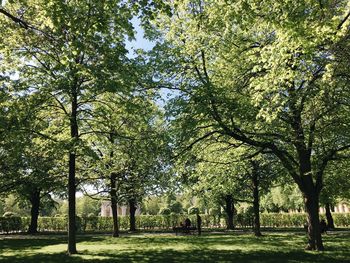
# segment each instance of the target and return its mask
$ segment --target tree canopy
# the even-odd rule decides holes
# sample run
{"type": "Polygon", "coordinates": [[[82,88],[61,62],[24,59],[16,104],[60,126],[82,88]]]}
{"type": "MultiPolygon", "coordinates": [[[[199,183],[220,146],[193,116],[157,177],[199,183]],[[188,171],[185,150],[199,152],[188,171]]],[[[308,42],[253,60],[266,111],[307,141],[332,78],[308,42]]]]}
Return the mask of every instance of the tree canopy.
{"type": "MultiPolygon", "coordinates": [[[[138,1],[130,0],[96,1],[23,0],[19,1],[2,1],[0,8],[0,138],[0,190],[2,196],[14,193],[25,196],[32,205],[32,232],[36,231],[35,222],[39,213],[40,198],[54,194],[68,197],[68,254],[76,254],[76,191],[96,188],[98,198],[111,198],[115,228],[118,228],[116,204],[129,202],[132,208],[145,196],[157,194],[167,187],[172,194],[181,192],[179,185],[186,186],[195,196],[223,202],[230,222],[234,212],[234,202],[247,201],[253,203],[255,235],[260,235],[259,215],[261,194],[267,193],[273,183],[289,185],[280,191],[293,192],[292,180],[300,191],[308,218],[308,249],[324,250],[319,224],[319,203],[329,204],[340,198],[349,198],[347,173],[350,145],[350,76],[348,67],[350,60],[350,5],[348,0],[300,1],[263,1],[251,0],[239,1],[209,0],[138,1]],[[150,52],[139,50],[131,56],[125,42],[136,39],[135,17],[145,31],[145,37],[155,44],[150,52]],[[170,95],[164,102],[165,89],[170,95]]],[[[184,207],[175,197],[167,202],[167,207],[157,207],[164,213],[183,213],[184,207]]],[[[189,200],[187,210],[198,211],[189,200]]],[[[295,196],[295,207],[301,206],[295,196]]]]}

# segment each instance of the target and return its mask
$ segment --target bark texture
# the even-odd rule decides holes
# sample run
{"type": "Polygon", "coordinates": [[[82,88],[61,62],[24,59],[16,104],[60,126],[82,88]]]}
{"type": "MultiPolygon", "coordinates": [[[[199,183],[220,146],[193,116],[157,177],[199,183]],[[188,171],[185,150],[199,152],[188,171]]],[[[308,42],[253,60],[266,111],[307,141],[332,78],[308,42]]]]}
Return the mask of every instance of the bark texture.
{"type": "MultiPolygon", "coordinates": [[[[69,167],[68,190],[68,254],[77,254],[76,243],[76,200],[75,196],[76,192],[76,154],[74,149],[71,149],[69,156],[69,167]]],[[[71,106],[70,125],[71,138],[72,138],[74,142],[77,142],[79,138],[77,118],[77,108],[78,108],[76,87],[73,87],[71,92],[72,100],[71,106]]]]}
{"type": "Polygon", "coordinates": [[[40,190],[36,190],[32,192],[30,197],[31,209],[31,218],[30,225],[28,231],[29,234],[33,234],[38,233],[38,229],[37,231],[38,225],[38,219],[40,207],[40,190]]]}
{"type": "Polygon", "coordinates": [[[111,191],[110,190],[111,199],[111,203],[113,222],[113,237],[119,237],[119,233],[118,218],[117,204],[116,181],[116,174],[114,173],[112,173],[110,177],[111,191]]]}
{"type": "Polygon", "coordinates": [[[257,169],[253,169],[252,177],[253,193],[253,208],[254,214],[253,231],[255,236],[262,236],[260,228],[260,209],[259,190],[259,182],[258,173],[257,169]]]}
{"type": "Polygon", "coordinates": [[[227,229],[229,230],[233,230],[234,228],[234,201],[232,195],[226,195],[225,198],[225,209],[227,216],[227,229]]]}
{"type": "Polygon", "coordinates": [[[302,189],[304,199],[305,207],[307,213],[308,227],[308,244],[306,248],[308,250],[316,250],[323,251],[324,249],[320,228],[319,211],[319,192],[316,188],[314,184],[311,176],[303,176],[303,182],[302,189]]]}
{"type": "Polygon", "coordinates": [[[137,207],[136,208],[136,203],[135,199],[131,199],[129,200],[130,214],[130,231],[136,231],[136,223],[135,214],[137,207]]]}
{"type": "Polygon", "coordinates": [[[326,203],[325,207],[326,213],[327,225],[328,229],[335,229],[334,221],[332,216],[331,209],[331,205],[330,203],[326,203]]]}

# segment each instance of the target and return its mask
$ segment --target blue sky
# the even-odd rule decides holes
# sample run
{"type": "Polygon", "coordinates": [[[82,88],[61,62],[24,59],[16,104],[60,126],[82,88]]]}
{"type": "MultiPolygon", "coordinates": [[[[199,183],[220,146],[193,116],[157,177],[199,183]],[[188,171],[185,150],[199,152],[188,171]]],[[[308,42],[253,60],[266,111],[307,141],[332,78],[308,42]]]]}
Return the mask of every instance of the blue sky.
{"type": "Polygon", "coordinates": [[[133,53],[133,50],[139,49],[143,49],[147,51],[152,49],[154,45],[155,44],[149,41],[144,38],[144,31],[140,25],[140,20],[137,18],[133,18],[132,21],[134,27],[136,32],[135,39],[136,40],[130,41],[126,41],[126,46],[130,53],[131,57],[133,53]]]}
{"type": "MultiPolygon", "coordinates": [[[[135,40],[131,41],[126,41],[126,47],[129,51],[129,57],[133,57],[134,50],[141,49],[148,51],[152,49],[154,47],[155,43],[145,39],[144,35],[144,31],[140,25],[140,20],[136,17],[131,20],[136,31],[135,40]]],[[[164,107],[167,100],[175,94],[176,94],[176,92],[168,90],[162,89],[160,93],[162,97],[155,102],[161,107],[164,107]]]]}

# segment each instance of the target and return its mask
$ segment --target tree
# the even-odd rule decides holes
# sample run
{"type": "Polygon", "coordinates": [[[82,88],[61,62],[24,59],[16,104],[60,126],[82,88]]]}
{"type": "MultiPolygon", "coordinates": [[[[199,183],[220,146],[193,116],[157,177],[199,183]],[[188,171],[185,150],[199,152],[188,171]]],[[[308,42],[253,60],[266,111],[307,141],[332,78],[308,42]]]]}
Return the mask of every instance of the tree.
{"type": "Polygon", "coordinates": [[[130,76],[124,43],[126,37],[133,37],[133,29],[130,21],[133,9],[124,1],[95,2],[91,1],[72,1],[68,2],[54,1],[29,0],[18,3],[6,2],[5,9],[1,7],[1,13],[5,15],[0,17],[2,25],[1,30],[5,37],[1,49],[9,66],[16,57],[20,63],[11,65],[19,75],[19,80],[26,83],[26,87],[32,92],[39,92],[47,97],[46,106],[56,109],[57,117],[62,118],[62,128],[70,132],[66,150],[69,157],[68,188],[69,210],[68,245],[68,254],[76,254],[76,224],[75,220],[76,212],[75,204],[76,180],[76,165],[77,157],[84,147],[82,138],[83,134],[79,129],[84,121],[82,112],[87,113],[96,95],[106,90],[112,90],[122,93],[128,92],[130,76]],[[20,13],[20,18],[10,14],[20,13]]]}
{"type": "Polygon", "coordinates": [[[248,167],[246,168],[247,172],[243,176],[244,179],[250,181],[250,187],[252,191],[253,206],[254,220],[253,225],[253,229],[255,236],[261,236],[260,225],[260,206],[261,192],[266,193],[269,188],[279,175],[276,171],[278,167],[272,165],[274,160],[272,157],[269,161],[267,158],[260,158],[256,157],[256,158],[248,160],[248,167]]]}
{"type": "Polygon", "coordinates": [[[147,196],[143,201],[142,207],[141,209],[143,214],[156,215],[159,213],[160,209],[160,197],[156,196],[147,196]]]}
{"type": "MultiPolygon", "coordinates": [[[[234,229],[234,206],[238,198],[242,199],[245,192],[243,187],[237,182],[235,161],[231,160],[233,156],[226,147],[225,143],[218,140],[212,140],[204,140],[192,147],[191,151],[181,152],[178,156],[177,172],[182,180],[182,182],[189,192],[198,197],[205,197],[205,199],[209,199],[214,206],[223,207],[226,213],[226,223],[227,229],[234,229]]],[[[181,132],[177,131],[175,126],[173,130],[174,135],[174,145],[178,143],[181,132]]]]}
{"type": "Polygon", "coordinates": [[[83,196],[79,198],[77,198],[77,213],[82,216],[89,216],[91,215],[98,216],[101,210],[101,204],[100,200],[95,200],[87,196],[83,196]]]}
{"type": "Polygon", "coordinates": [[[275,162],[273,156],[259,156],[259,152],[255,152],[248,148],[241,146],[239,147],[230,145],[230,142],[221,141],[219,137],[201,141],[193,147],[191,153],[196,155],[196,163],[191,175],[189,186],[195,189],[198,195],[207,194],[224,208],[227,216],[227,229],[234,229],[234,225],[233,221],[235,208],[235,204],[239,202],[245,202],[253,204],[254,220],[253,228],[255,236],[261,236],[260,227],[260,199],[261,193],[265,193],[278,176],[280,172],[280,167],[272,164],[275,162]]]}
{"type": "Polygon", "coordinates": [[[337,204],[340,200],[345,199],[350,199],[349,186],[350,188],[348,169],[349,161],[347,157],[341,161],[335,163],[331,163],[325,172],[324,181],[323,183],[324,185],[320,195],[320,203],[325,206],[327,222],[327,226],[332,229],[336,228],[335,227],[331,211],[331,207],[337,204]]]}
{"type": "Polygon", "coordinates": [[[94,113],[94,118],[89,119],[90,138],[91,148],[95,151],[97,158],[95,165],[91,167],[90,174],[99,174],[98,182],[86,182],[97,185],[97,192],[108,192],[111,203],[114,226],[113,236],[119,236],[117,211],[117,204],[128,203],[130,208],[130,225],[131,231],[135,231],[136,227],[135,222],[135,214],[137,207],[146,192],[151,192],[164,183],[166,146],[164,136],[164,128],[161,119],[161,112],[153,102],[154,92],[147,91],[135,91],[127,101],[123,97],[113,93],[106,93],[98,97],[93,109],[94,113]]]}
{"type": "Polygon", "coordinates": [[[22,94],[15,91],[9,81],[7,85],[12,88],[12,92],[7,93],[9,96],[7,101],[0,104],[2,108],[7,108],[8,117],[6,121],[7,127],[2,132],[5,136],[0,147],[2,154],[0,164],[0,179],[2,183],[0,188],[0,192],[9,194],[14,193],[25,203],[30,203],[31,209],[31,220],[28,233],[37,233],[38,219],[39,213],[42,206],[42,200],[50,200],[53,192],[59,193],[63,186],[63,182],[60,158],[57,156],[59,148],[54,147],[54,142],[41,134],[48,128],[46,116],[39,113],[41,101],[36,94],[22,94]]]}
{"type": "MultiPolygon", "coordinates": [[[[124,176],[123,186],[126,199],[127,199],[130,209],[130,231],[136,231],[136,227],[135,214],[137,205],[141,203],[143,197],[148,194],[153,194],[159,191],[159,189],[163,189],[167,186],[168,170],[167,166],[168,164],[168,148],[163,134],[164,130],[161,123],[160,123],[150,126],[146,136],[141,136],[140,141],[129,141],[124,151],[130,160],[127,173],[124,176]]],[[[179,207],[177,206],[172,208],[172,211],[179,211],[179,207]]]]}
{"type": "Polygon", "coordinates": [[[299,212],[303,211],[304,207],[302,196],[297,186],[293,184],[293,182],[288,183],[284,180],[282,181],[280,180],[271,186],[270,191],[263,197],[261,201],[263,210],[269,212],[276,212],[274,213],[280,212],[299,211],[299,212]]]}
{"type": "Polygon", "coordinates": [[[16,179],[19,179],[17,186],[14,190],[17,194],[30,202],[31,208],[31,220],[28,232],[32,234],[37,233],[38,221],[38,217],[43,204],[43,200],[47,199],[52,200],[51,195],[53,193],[58,193],[63,190],[64,185],[63,178],[60,169],[56,166],[60,164],[58,157],[51,150],[53,149],[45,149],[45,147],[37,145],[29,144],[27,150],[21,158],[25,158],[25,166],[22,167],[21,175],[16,179]],[[57,169],[60,173],[56,173],[57,169]]]}
{"type": "Polygon", "coordinates": [[[274,155],[284,167],[302,192],[308,219],[308,244],[307,249],[320,250],[324,249],[319,226],[319,196],[323,184],[324,172],[330,161],[349,148],[349,90],[343,77],[337,76],[335,69],[347,60],[336,55],[336,48],[348,38],[349,12],[346,1],[320,3],[305,1],[292,2],[284,1],[248,1],[230,4],[226,1],[172,1],[172,17],[163,16],[157,21],[160,30],[166,34],[165,48],[160,48],[159,55],[167,54],[168,59],[164,58],[163,80],[168,87],[179,90],[179,95],[173,101],[173,112],[177,117],[176,121],[183,132],[183,139],[188,141],[187,145],[192,145],[203,139],[216,135],[251,146],[274,155]]]}

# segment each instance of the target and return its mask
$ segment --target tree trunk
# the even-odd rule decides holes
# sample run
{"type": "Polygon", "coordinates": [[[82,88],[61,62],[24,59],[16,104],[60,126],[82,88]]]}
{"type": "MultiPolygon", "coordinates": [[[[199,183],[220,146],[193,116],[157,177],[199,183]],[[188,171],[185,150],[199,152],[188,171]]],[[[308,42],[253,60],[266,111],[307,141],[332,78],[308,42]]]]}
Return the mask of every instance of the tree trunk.
{"type": "Polygon", "coordinates": [[[308,244],[306,248],[308,250],[316,250],[323,251],[324,249],[323,243],[322,240],[320,228],[319,213],[319,199],[318,201],[319,196],[315,190],[313,191],[309,189],[309,191],[303,193],[304,197],[305,206],[307,214],[308,226],[308,244]]]}
{"type": "Polygon", "coordinates": [[[76,192],[75,175],[75,163],[76,155],[72,153],[70,153],[69,158],[69,170],[68,191],[68,254],[75,254],[77,253],[76,246],[76,201],[75,196],[76,192]]]}
{"type": "Polygon", "coordinates": [[[254,216],[253,229],[254,235],[258,237],[261,236],[262,236],[260,228],[260,211],[259,192],[259,185],[258,170],[255,168],[253,168],[252,178],[253,190],[253,206],[254,216]]]}
{"type": "Polygon", "coordinates": [[[116,175],[115,173],[111,173],[110,179],[111,189],[110,193],[111,197],[111,205],[113,221],[113,237],[119,237],[118,215],[117,206],[116,183],[116,175]]]}
{"type": "Polygon", "coordinates": [[[325,208],[326,212],[327,224],[328,229],[334,229],[335,227],[333,218],[331,212],[331,207],[330,203],[326,203],[325,208]]]}
{"type": "Polygon", "coordinates": [[[137,207],[136,209],[136,204],[135,199],[131,199],[129,200],[130,214],[130,231],[136,231],[136,223],[135,214],[137,207]]]}
{"type": "Polygon", "coordinates": [[[233,230],[234,228],[234,221],[233,223],[234,215],[234,203],[232,195],[226,195],[225,198],[225,209],[227,216],[227,229],[229,230],[233,230]]]}
{"type": "Polygon", "coordinates": [[[40,190],[34,190],[31,194],[30,198],[31,208],[31,220],[30,225],[28,231],[29,234],[33,234],[38,233],[38,229],[37,231],[38,225],[38,220],[40,205],[40,190]]]}
{"type": "MultiPolygon", "coordinates": [[[[73,149],[70,149],[69,160],[69,167],[68,190],[68,254],[77,254],[76,243],[76,196],[75,198],[76,192],[76,180],[75,176],[76,170],[76,155],[74,147],[73,149]]],[[[79,139],[77,117],[77,106],[78,108],[77,99],[77,92],[74,86],[71,93],[72,97],[72,101],[71,106],[72,106],[72,110],[70,118],[70,126],[71,138],[73,139],[74,145],[78,140],[79,139]]]]}
{"type": "Polygon", "coordinates": [[[324,249],[321,233],[319,215],[319,196],[321,189],[322,185],[320,179],[323,175],[318,173],[316,183],[314,183],[312,174],[311,163],[311,152],[306,153],[304,150],[299,150],[300,180],[298,184],[300,189],[303,194],[304,201],[305,205],[305,209],[307,213],[308,229],[308,244],[306,248],[308,250],[316,250],[323,251],[324,249]]]}

